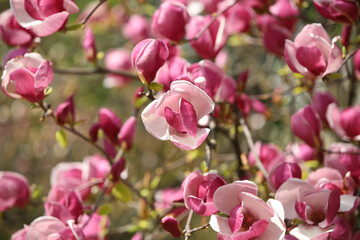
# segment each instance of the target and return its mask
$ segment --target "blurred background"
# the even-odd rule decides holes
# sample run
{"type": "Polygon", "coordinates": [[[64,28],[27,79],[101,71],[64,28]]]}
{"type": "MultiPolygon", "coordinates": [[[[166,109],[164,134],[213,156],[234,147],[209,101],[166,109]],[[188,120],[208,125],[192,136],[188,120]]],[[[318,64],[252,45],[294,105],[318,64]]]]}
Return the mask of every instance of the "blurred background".
{"type": "MultiPolygon", "coordinates": [[[[26,176],[36,194],[28,207],[21,209],[11,209],[3,213],[0,225],[0,239],[9,239],[11,234],[44,213],[43,200],[50,188],[49,176],[53,167],[60,162],[80,162],[84,157],[98,153],[91,145],[72,135],[67,133],[69,146],[63,149],[56,141],[55,134],[58,128],[51,118],[40,121],[42,110],[32,109],[27,101],[11,99],[1,92],[0,97],[0,171],[16,171],[26,176]]],[[[290,89],[299,84],[292,76],[283,59],[267,52],[261,45],[261,39],[255,44],[250,44],[247,38],[240,34],[230,37],[224,50],[229,54],[224,68],[226,73],[236,79],[243,71],[250,69],[246,93],[263,101],[272,113],[267,117],[253,112],[249,117],[249,125],[253,132],[254,141],[271,142],[284,149],[289,142],[294,139],[289,128],[289,120],[292,113],[309,102],[310,98],[309,94],[300,88],[282,95],[275,96],[271,93],[275,88],[290,89]],[[265,95],[261,93],[270,93],[270,97],[265,95]]],[[[44,100],[54,109],[73,93],[76,110],[76,119],[84,122],[76,128],[86,136],[91,125],[98,121],[98,109],[105,107],[113,111],[124,121],[134,113],[134,94],[136,89],[141,86],[141,82],[135,79],[123,87],[105,88],[103,82],[105,74],[78,75],[74,74],[55,74],[52,85],[53,93],[44,100]]],[[[165,174],[161,174],[160,182],[157,188],[179,187],[187,174],[195,169],[199,169],[201,161],[205,160],[204,147],[194,151],[185,151],[178,149],[170,142],[158,141],[147,132],[139,118],[135,139],[132,150],[124,154],[127,164],[129,180],[138,189],[146,188],[151,180],[165,169],[165,174]]],[[[98,10],[106,12],[101,21],[89,23],[95,35],[100,67],[104,65],[103,58],[107,50],[115,48],[124,48],[131,51],[135,44],[124,38],[121,30],[123,25],[132,14],[141,14],[148,18],[149,22],[160,1],[110,0],[98,10]]],[[[43,38],[35,51],[40,53],[46,59],[52,61],[54,68],[63,69],[70,68],[94,68],[86,59],[82,44],[84,29],[63,33],[59,32],[43,38]]],[[[130,239],[133,233],[125,233],[126,227],[130,220],[140,221],[139,207],[135,201],[127,206],[119,202],[113,204],[114,210],[110,214],[111,220],[110,239],[130,239]]],[[[227,139],[218,135],[217,149],[212,166],[230,182],[237,179],[236,171],[237,165],[232,148],[227,139]]],[[[346,79],[342,81],[331,81],[326,84],[321,81],[317,82],[315,88],[319,90],[328,89],[337,99],[341,106],[347,106],[349,89],[353,86],[346,79]]],[[[341,30],[339,26],[320,17],[310,1],[307,9],[302,11],[303,18],[315,22],[322,22],[331,37],[339,35],[341,30]]],[[[182,54],[191,64],[201,59],[185,42],[182,46],[182,54]]],[[[84,10],[91,2],[87,1],[75,1],[81,11],[71,16],[67,24],[75,24],[84,10]]],[[[208,236],[215,240],[215,233],[210,229],[199,233],[195,233],[191,239],[204,239],[208,236]]],[[[0,12],[9,8],[9,1],[0,0],[0,12]]],[[[0,42],[0,57],[11,48],[0,42]]],[[[249,147],[241,136],[240,143],[246,155],[249,147]]],[[[165,231],[156,239],[172,239],[165,231]]],[[[328,134],[325,139],[325,144],[334,140],[335,136],[328,134]]],[[[192,226],[200,226],[202,218],[195,218],[192,226]]],[[[306,22],[302,19],[297,26],[297,32],[306,22]]],[[[353,103],[358,102],[356,97],[353,103]]]]}

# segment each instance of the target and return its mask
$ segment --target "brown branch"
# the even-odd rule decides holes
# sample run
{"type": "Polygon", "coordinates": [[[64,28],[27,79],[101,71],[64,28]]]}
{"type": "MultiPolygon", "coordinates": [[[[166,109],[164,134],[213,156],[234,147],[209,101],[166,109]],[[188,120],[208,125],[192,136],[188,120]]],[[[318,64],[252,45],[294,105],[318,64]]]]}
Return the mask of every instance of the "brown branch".
{"type": "Polygon", "coordinates": [[[81,24],[85,25],[90,18],[93,14],[103,3],[107,1],[108,0],[100,0],[99,2],[92,10],[88,15],[82,22],[81,24]]]}
{"type": "Polygon", "coordinates": [[[192,233],[200,230],[207,229],[210,225],[210,223],[208,223],[199,227],[194,228],[189,231],[189,233],[192,233]]]}
{"type": "Polygon", "coordinates": [[[126,77],[133,78],[137,79],[138,77],[136,74],[131,71],[121,70],[115,71],[109,70],[105,68],[101,67],[93,68],[61,68],[53,67],[53,69],[54,73],[63,74],[81,75],[100,74],[113,74],[126,77]]]}
{"type": "Polygon", "coordinates": [[[185,239],[185,240],[189,240],[191,236],[192,232],[191,233],[191,229],[190,227],[192,219],[194,212],[193,210],[190,210],[187,220],[185,227],[184,233],[185,239]]]}
{"type": "Polygon", "coordinates": [[[358,50],[360,49],[360,45],[356,46],[354,50],[347,55],[343,60],[343,61],[340,66],[339,69],[345,65],[345,64],[357,51],[358,50]]]}

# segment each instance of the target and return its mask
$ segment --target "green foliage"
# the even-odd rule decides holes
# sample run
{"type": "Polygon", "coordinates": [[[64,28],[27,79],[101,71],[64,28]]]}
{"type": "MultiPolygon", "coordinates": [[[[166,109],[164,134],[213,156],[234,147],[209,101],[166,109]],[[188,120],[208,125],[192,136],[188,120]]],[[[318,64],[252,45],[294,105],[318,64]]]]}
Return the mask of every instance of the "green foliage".
{"type": "Polygon", "coordinates": [[[111,192],[114,197],[118,200],[125,203],[132,201],[132,195],[129,188],[124,184],[122,183],[120,183],[118,184],[112,188],[111,192]]]}
{"type": "Polygon", "coordinates": [[[55,137],[58,143],[62,148],[66,148],[68,145],[67,137],[66,132],[63,128],[59,129],[56,133],[55,137]]]}

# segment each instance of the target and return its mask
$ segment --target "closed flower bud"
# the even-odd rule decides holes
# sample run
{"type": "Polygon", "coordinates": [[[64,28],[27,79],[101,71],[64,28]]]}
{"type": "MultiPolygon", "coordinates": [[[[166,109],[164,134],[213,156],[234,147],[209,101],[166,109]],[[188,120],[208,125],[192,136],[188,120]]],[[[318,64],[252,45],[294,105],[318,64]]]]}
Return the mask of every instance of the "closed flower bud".
{"type": "Polygon", "coordinates": [[[160,40],[150,39],[145,39],[136,45],[132,52],[131,58],[132,66],[137,72],[141,81],[145,84],[152,82],[155,78],[156,74],[160,67],[164,64],[167,59],[169,54],[168,49],[164,41],[160,40]]]}
{"type": "Polygon", "coordinates": [[[73,125],[75,121],[75,111],[73,99],[73,95],[71,95],[65,102],[60,104],[58,107],[55,112],[56,120],[59,125],[70,124],[68,125],[73,125]]]}
{"type": "Polygon", "coordinates": [[[313,108],[319,116],[321,120],[324,124],[326,126],[328,126],[328,122],[326,118],[326,113],[328,106],[332,103],[337,103],[336,99],[328,92],[322,92],[324,93],[319,92],[315,92],[312,98],[312,106],[313,108]]]}
{"type": "Polygon", "coordinates": [[[91,127],[89,131],[89,135],[90,139],[92,142],[96,142],[98,139],[98,133],[100,129],[100,123],[94,123],[91,127]]]}
{"type": "Polygon", "coordinates": [[[136,124],[136,117],[132,116],[124,123],[118,135],[119,143],[120,146],[127,150],[130,150],[132,146],[133,139],[135,134],[136,124]]]}
{"type": "Polygon", "coordinates": [[[179,42],[184,38],[185,34],[185,27],[190,18],[185,6],[179,2],[169,1],[170,2],[165,2],[161,4],[158,10],[153,14],[151,27],[153,32],[155,36],[168,39],[172,41],[179,42]]]}
{"type": "Polygon", "coordinates": [[[307,144],[311,147],[316,148],[321,147],[322,143],[320,136],[321,126],[321,122],[318,116],[315,111],[312,107],[308,105],[298,111],[292,115],[291,120],[291,128],[295,135],[301,139],[307,144]]]}
{"type": "Polygon", "coordinates": [[[84,38],[82,44],[85,51],[85,55],[88,61],[91,62],[96,62],[97,58],[97,51],[95,43],[95,38],[91,28],[86,28],[84,38]]]}
{"type": "Polygon", "coordinates": [[[122,172],[125,168],[126,164],[126,161],[124,157],[122,157],[114,163],[111,168],[112,180],[113,181],[115,182],[119,180],[122,172]]]}
{"type": "Polygon", "coordinates": [[[296,178],[301,179],[302,174],[300,166],[296,163],[284,162],[282,162],[273,167],[269,174],[268,182],[269,186],[269,187],[272,191],[276,191],[285,181],[291,178],[296,178]]]}
{"type": "Polygon", "coordinates": [[[356,22],[358,18],[358,6],[356,2],[357,1],[345,0],[330,0],[326,1],[318,0],[313,0],[313,2],[316,8],[321,15],[326,18],[336,22],[343,23],[347,24],[356,22]]]}
{"type": "Polygon", "coordinates": [[[114,113],[110,110],[106,108],[101,108],[99,111],[99,120],[100,126],[106,136],[110,139],[113,144],[117,144],[118,142],[117,136],[120,130],[121,126],[121,119],[114,113]]]}
{"type": "Polygon", "coordinates": [[[163,229],[170,233],[174,238],[180,238],[182,234],[182,230],[180,225],[177,219],[171,216],[166,216],[162,218],[161,221],[163,229]]]}

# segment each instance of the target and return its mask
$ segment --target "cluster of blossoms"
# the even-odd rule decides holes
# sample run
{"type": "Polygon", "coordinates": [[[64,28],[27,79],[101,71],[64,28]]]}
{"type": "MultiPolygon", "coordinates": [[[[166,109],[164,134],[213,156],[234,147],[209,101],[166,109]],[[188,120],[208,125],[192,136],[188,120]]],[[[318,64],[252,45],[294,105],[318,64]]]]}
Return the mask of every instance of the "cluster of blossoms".
{"type": "MultiPolygon", "coordinates": [[[[73,133],[86,141],[103,154],[85,157],[82,162],[62,162],[53,167],[50,178],[51,187],[44,201],[44,216],[37,218],[12,235],[12,240],[56,239],[60,240],[107,239],[111,221],[106,208],[99,209],[104,196],[110,195],[125,203],[131,201],[131,190],[137,194],[143,207],[142,218],[147,218],[153,228],[156,223],[175,238],[183,236],[188,240],[192,233],[211,227],[219,240],[285,240],[360,239],[359,218],[360,192],[360,104],[343,109],[331,92],[314,90],[317,79],[328,79],[330,74],[336,73],[353,56],[353,70],[346,73],[353,83],[360,77],[360,51],[350,53],[352,27],[359,23],[358,2],[349,0],[313,0],[314,6],[323,17],[340,24],[342,28],[341,37],[331,38],[320,23],[300,25],[302,1],[286,0],[267,1],[255,0],[236,1],[220,0],[203,0],[197,1],[177,0],[163,1],[152,15],[151,21],[140,15],[127,16],[120,5],[110,6],[104,0],[80,14],[82,24],[67,26],[69,15],[80,11],[73,0],[10,0],[11,8],[0,14],[0,36],[7,45],[19,47],[3,55],[2,91],[11,98],[24,100],[43,111],[43,119],[50,116],[60,128],[56,137],[64,146],[64,130],[73,133]],[[87,61],[94,66],[96,73],[106,73],[103,84],[107,88],[123,88],[137,77],[144,86],[136,90],[134,103],[135,113],[124,122],[114,111],[104,107],[98,110],[98,120],[89,127],[87,135],[78,132],[74,94],[70,96],[53,111],[44,101],[50,95],[55,69],[50,61],[34,51],[40,44],[40,38],[49,36],[59,31],[77,30],[82,25],[108,21],[120,25],[124,38],[128,39],[133,52],[126,48],[108,49],[104,55],[104,68],[99,65],[102,53],[98,53],[95,36],[90,27],[85,28],[82,44],[87,61]],[[270,108],[263,102],[245,92],[251,72],[246,70],[234,77],[225,70],[229,55],[225,52],[228,39],[240,34],[247,36],[283,61],[299,80],[311,98],[311,102],[291,115],[289,122],[292,132],[302,142],[288,144],[284,150],[272,143],[253,142],[248,126],[252,110],[265,119],[271,118],[270,108]],[[179,188],[155,189],[151,191],[138,191],[127,179],[126,161],[123,155],[132,150],[139,111],[144,128],[157,140],[170,140],[176,149],[200,151],[202,145],[206,145],[206,165],[188,174],[179,188]],[[221,171],[211,171],[212,152],[216,149],[216,132],[222,131],[230,141],[236,152],[238,176],[221,177],[221,171]],[[202,59],[190,62],[184,56],[184,41],[202,59]],[[206,224],[195,229],[189,229],[194,214],[202,216],[206,224]],[[243,131],[251,151],[241,151],[238,136],[243,131]],[[335,133],[343,142],[327,142],[324,136],[326,131],[335,133]],[[337,44],[339,38],[348,59],[343,59],[343,53],[337,44]],[[181,222],[187,216],[184,231],[181,222]]],[[[15,172],[0,171],[0,213],[14,207],[25,207],[30,200],[31,192],[29,184],[25,177],[15,172]]],[[[131,239],[141,240],[143,233],[138,231],[131,239]]],[[[139,225],[134,230],[153,231],[139,225]]]]}

